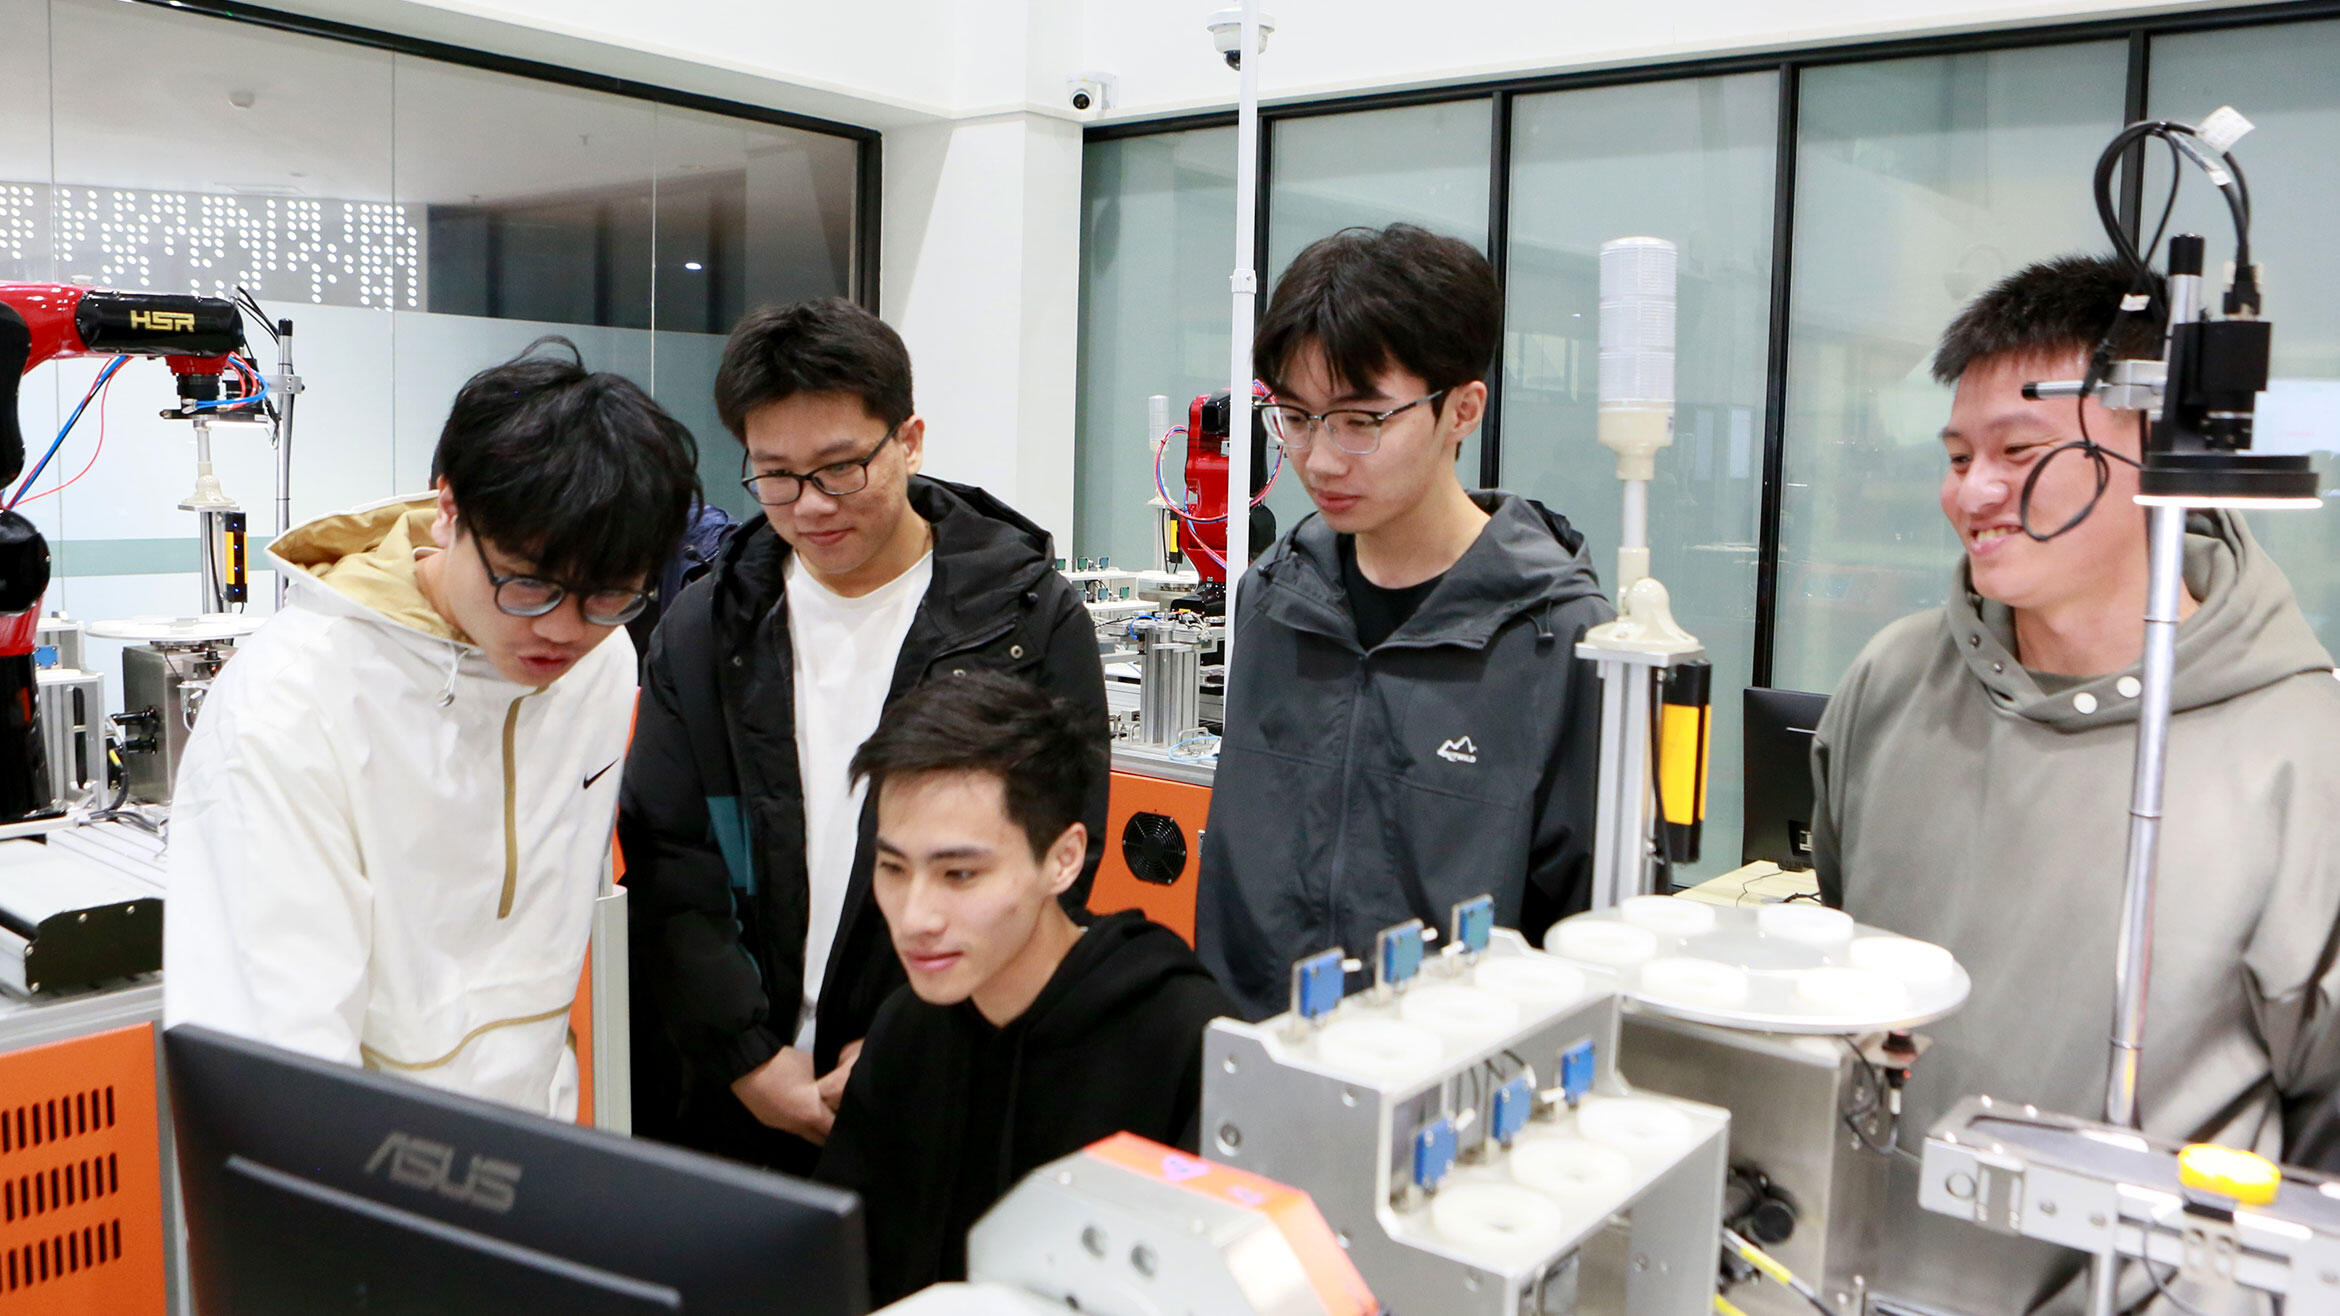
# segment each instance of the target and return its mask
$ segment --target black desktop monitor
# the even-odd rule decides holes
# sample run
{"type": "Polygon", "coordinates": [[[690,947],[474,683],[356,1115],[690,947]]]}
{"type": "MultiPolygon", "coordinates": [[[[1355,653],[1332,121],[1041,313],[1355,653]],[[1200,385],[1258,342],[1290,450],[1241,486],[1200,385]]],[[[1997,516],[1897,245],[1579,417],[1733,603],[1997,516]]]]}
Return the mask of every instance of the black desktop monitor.
{"type": "Polygon", "coordinates": [[[637,1141],[289,1052],[189,1024],[168,1030],[164,1042],[198,1316],[512,1316],[649,1316],[653,1313],[739,1313],[858,1316],[869,1311],[860,1202],[851,1194],[660,1145],[637,1141]]]}
{"type": "Polygon", "coordinates": [[[1778,689],[1748,688],[1743,693],[1743,832],[1741,862],[1771,861],[1788,870],[1802,871],[1812,867],[1811,832],[1815,809],[1810,755],[1814,734],[1827,701],[1826,695],[1778,689]]]}

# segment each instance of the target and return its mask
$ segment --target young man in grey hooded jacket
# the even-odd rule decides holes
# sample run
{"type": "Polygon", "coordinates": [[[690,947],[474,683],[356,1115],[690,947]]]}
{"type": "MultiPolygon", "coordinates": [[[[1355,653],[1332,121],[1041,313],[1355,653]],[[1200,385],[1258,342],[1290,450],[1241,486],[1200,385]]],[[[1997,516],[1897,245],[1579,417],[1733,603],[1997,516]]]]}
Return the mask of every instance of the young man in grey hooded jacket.
{"type": "MultiPolygon", "coordinates": [[[[2025,400],[2024,381],[2077,378],[2109,325],[2114,357],[2158,356],[2159,312],[2120,314],[2130,275],[2109,259],[2068,257],[2025,268],[1978,298],[1949,327],[1932,369],[1957,390],[1946,429],[1941,506],[1964,546],[1946,607],[1902,619],[1875,637],[1838,686],[1816,735],[1814,853],[1824,896],[1865,922],[1946,945],[1973,974],[1974,992],[1960,1012],[1928,1029],[1936,1043],[1911,1072],[1902,1121],[1906,1146],[1959,1098],[1977,1093],[2093,1118],[2104,1108],[2147,584],[2146,519],[2134,502],[2140,416],[2087,402],[2025,400]]],[[[2340,981],[2340,682],[2283,576],[2235,514],[2198,512],[2189,522],[2140,1103],[2145,1130],[2285,1156],[2285,1124],[2324,1103],[2340,1073],[2340,1037],[2328,1022],[2340,981]]],[[[1952,1312],[2080,1311],[2085,1257],[1919,1210],[1914,1164],[1897,1161],[1876,1291],[1952,1312]]],[[[2152,1279],[2133,1266],[2123,1280],[2124,1310],[2152,1296],[2152,1279]]]]}
{"type": "Polygon", "coordinates": [[[1415,917],[1443,931],[1454,903],[1491,892],[1499,923],[1538,936],[1556,916],[1583,908],[1589,888],[1598,739],[1598,676],[1573,651],[1584,630],[1610,618],[1579,532],[1536,502],[1504,491],[1465,491],[1456,474],[1457,450],[1482,419],[1501,301],[1488,261],[1467,243],[1404,224],[1339,232],[1307,247],[1281,276],[1254,342],[1255,369],[1276,392],[1267,421],[1317,508],[1256,561],[1239,588],[1223,746],[1202,846],[1196,950],[1252,1019],[1285,1008],[1293,960],[1337,945],[1368,955],[1379,930],[1415,917]]]}

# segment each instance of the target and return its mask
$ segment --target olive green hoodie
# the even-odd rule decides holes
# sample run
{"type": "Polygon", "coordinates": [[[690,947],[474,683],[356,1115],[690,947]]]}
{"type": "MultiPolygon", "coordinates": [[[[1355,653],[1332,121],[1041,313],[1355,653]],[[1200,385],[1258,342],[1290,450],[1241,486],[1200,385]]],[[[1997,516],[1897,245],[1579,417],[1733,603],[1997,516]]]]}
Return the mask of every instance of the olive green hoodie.
{"type": "MultiPolygon", "coordinates": [[[[1815,740],[1815,858],[1825,896],[1864,922],[1947,945],[1974,977],[1973,995],[1959,1013],[1927,1029],[1936,1041],[1912,1073],[1905,1099],[1903,1145],[1911,1148],[1958,1097],[1981,1093],[2091,1118],[2102,1117],[2138,703],[2136,669],[2046,688],[2015,659],[2011,611],[1974,595],[1961,561],[1950,606],[1897,621],[1872,640],[1834,693],[1815,740]]],[[[2140,1104],[2147,1130],[2279,1154],[2283,1103],[2320,1099],[2340,1076],[2340,1033],[2326,1025],[2340,979],[2333,963],[2340,917],[2340,684],[2282,575],[2236,518],[2198,513],[2189,524],[2185,578],[2201,608],[2180,626],[2140,1104]]],[[[1914,1166],[1898,1162],[1878,1290],[1964,1313],[2078,1309],[2075,1293],[2055,1296],[2084,1265],[2079,1254],[1994,1234],[1916,1208],[1914,1166]]]]}

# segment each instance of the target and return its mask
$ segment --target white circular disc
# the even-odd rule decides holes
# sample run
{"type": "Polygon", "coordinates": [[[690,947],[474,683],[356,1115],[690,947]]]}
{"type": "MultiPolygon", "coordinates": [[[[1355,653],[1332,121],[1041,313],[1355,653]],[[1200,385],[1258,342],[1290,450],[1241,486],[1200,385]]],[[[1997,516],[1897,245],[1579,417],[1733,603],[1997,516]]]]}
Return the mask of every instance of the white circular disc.
{"type": "Polygon", "coordinates": [[[1629,1190],[1634,1180],[1631,1160],[1621,1150],[1579,1137],[1561,1135],[1517,1140],[1506,1161],[1514,1181],[1567,1200],[1614,1196],[1629,1190]]]}
{"type": "Polygon", "coordinates": [[[1446,1186],[1430,1200],[1431,1226],[1449,1242],[1461,1248],[1508,1257],[1549,1254],[1566,1241],[1566,1221],[1559,1207],[1544,1195],[1516,1185],[1497,1183],[1471,1183],[1446,1186]]]}
{"type": "Polygon", "coordinates": [[[1399,1011],[1401,1019],[1453,1040],[1474,1041],[1509,1031],[1519,1023],[1519,1005],[1510,998],[1475,987],[1438,985],[1412,988],[1400,998],[1399,1011]]]}
{"type": "Polygon", "coordinates": [[[1318,1059],[1331,1067],[1379,1079],[1400,1078],[1439,1064],[1445,1050],[1437,1034],[1415,1025],[1387,1019],[1354,1018],[1337,1020],[1323,1028],[1314,1038],[1318,1059]]]}
{"type": "Polygon", "coordinates": [[[1685,937],[1701,935],[1712,930],[1716,922],[1716,912],[1713,906],[1698,901],[1669,896],[1646,895],[1626,898],[1618,906],[1619,913],[1627,922],[1662,934],[1685,937]]]}
{"type": "Polygon", "coordinates": [[[1669,1152],[1692,1140],[1696,1131],[1684,1113],[1660,1102],[1639,1098],[1587,1098],[1577,1113],[1577,1129],[1587,1139],[1632,1155],[1669,1152]]]}
{"type": "Polygon", "coordinates": [[[1650,961],[1642,966],[1639,978],[1639,994],[1654,999],[1701,1006],[1727,1008],[1745,1003],[1753,986],[1746,971],[1735,966],[1689,957],[1669,957],[1650,961]]]}
{"type": "Polygon", "coordinates": [[[1497,957],[1483,957],[1473,973],[1473,981],[1477,987],[1530,1007],[1548,1008],[1568,1003],[1583,997],[1589,989],[1585,974],[1573,966],[1551,957],[1535,955],[1510,955],[1497,957]]]}
{"type": "Polygon", "coordinates": [[[254,633],[267,618],[260,615],[212,613],[194,617],[172,617],[149,615],[87,623],[86,634],[92,638],[141,642],[170,642],[193,643],[236,638],[254,633]]]}
{"type": "Polygon", "coordinates": [[[1824,1008],[1851,1013],[1894,1013],[1907,1009],[1909,988],[1899,980],[1867,969],[1825,966],[1801,970],[1797,976],[1797,994],[1802,999],[1824,1008]]]}
{"type": "Polygon", "coordinates": [[[1842,911],[1808,903],[1769,905],[1757,911],[1757,929],[1763,934],[1825,949],[1841,946],[1852,939],[1855,925],[1851,917],[1842,911]]]}
{"type": "Polygon", "coordinates": [[[1646,929],[1615,921],[1580,916],[1554,925],[1545,936],[1545,950],[1565,958],[1609,966],[1628,966],[1649,960],[1657,954],[1658,946],[1656,935],[1646,929]]]}
{"type": "Polygon", "coordinates": [[[1948,981],[1956,971],[1955,959],[1947,949],[1933,943],[1906,937],[1886,935],[1858,937],[1850,944],[1849,959],[1854,967],[1885,975],[1917,987],[1948,981]]]}

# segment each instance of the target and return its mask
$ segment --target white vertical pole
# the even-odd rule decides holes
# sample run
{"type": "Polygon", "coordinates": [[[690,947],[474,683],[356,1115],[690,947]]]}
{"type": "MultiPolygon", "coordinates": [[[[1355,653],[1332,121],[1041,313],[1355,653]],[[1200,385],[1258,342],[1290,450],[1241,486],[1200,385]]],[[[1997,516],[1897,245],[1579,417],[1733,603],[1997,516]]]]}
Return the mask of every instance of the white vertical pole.
{"type": "Polygon", "coordinates": [[[1251,399],[1253,374],[1251,347],[1257,286],[1254,239],[1258,197],[1259,77],[1260,44],[1259,0],[1244,0],[1240,51],[1234,270],[1231,276],[1232,307],[1230,357],[1229,456],[1226,537],[1226,635],[1222,659],[1230,687],[1235,655],[1234,621],[1240,580],[1249,559],[1249,475],[1254,459],[1251,399]]]}

